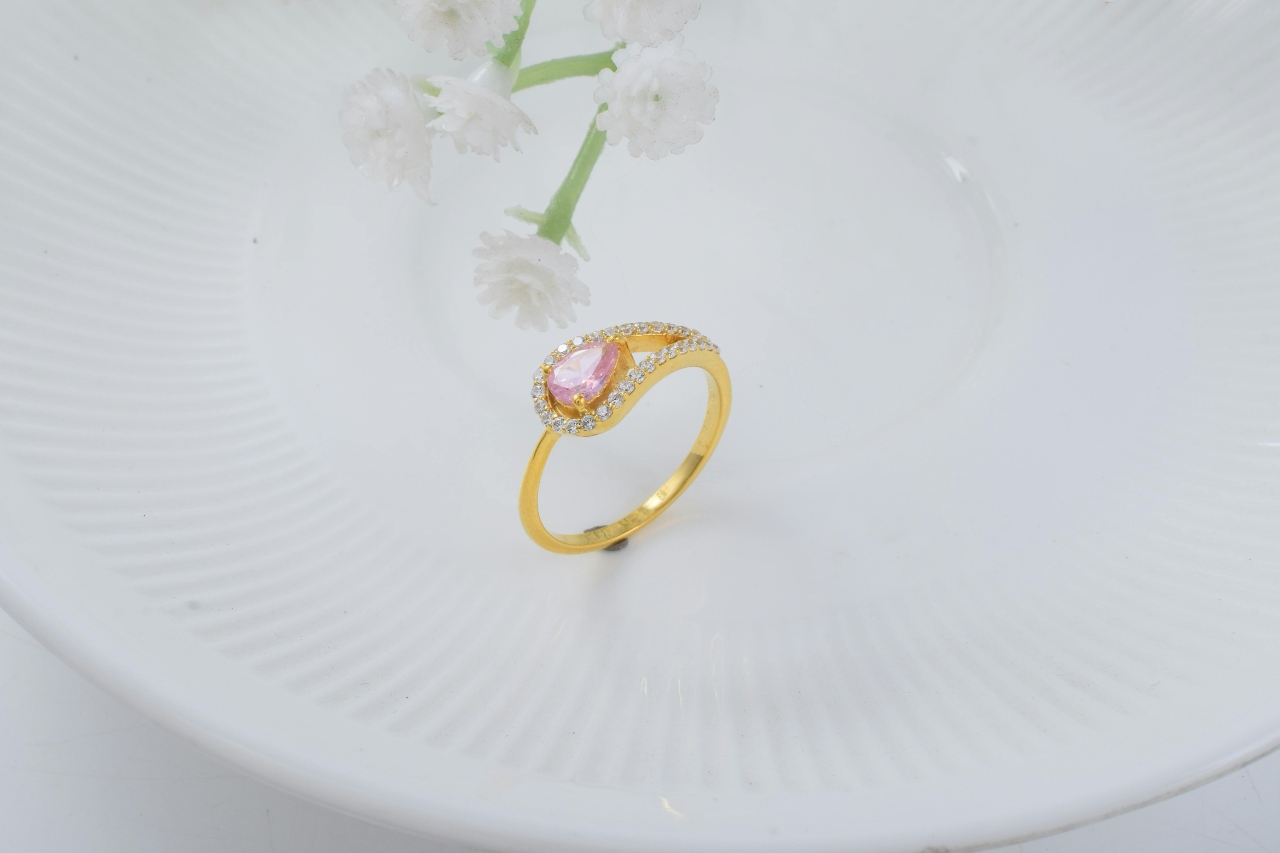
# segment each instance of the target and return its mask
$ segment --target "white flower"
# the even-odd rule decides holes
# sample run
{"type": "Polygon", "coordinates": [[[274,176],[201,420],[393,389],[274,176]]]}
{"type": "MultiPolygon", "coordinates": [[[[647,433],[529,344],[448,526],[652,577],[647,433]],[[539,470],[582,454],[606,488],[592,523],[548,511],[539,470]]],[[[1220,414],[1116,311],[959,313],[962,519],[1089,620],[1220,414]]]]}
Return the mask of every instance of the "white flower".
{"type": "Polygon", "coordinates": [[[419,42],[429,51],[435,51],[447,42],[449,55],[456,60],[464,59],[468,50],[479,56],[487,55],[486,42],[501,44],[502,36],[516,28],[521,9],[517,0],[397,0],[401,22],[413,40],[419,42]]]}
{"type": "Polygon", "coordinates": [[[644,45],[654,45],[674,38],[690,20],[696,18],[700,10],[699,0],[591,0],[584,9],[586,19],[600,24],[601,32],[606,38],[644,45]]]}
{"type": "Polygon", "coordinates": [[[515,135],[520,128],[532,134],[538,132],[529,117],[510,100],[513,75],[510,69],[491,59],[468,78],[440,77],[429,78],[428,82],[439,89],[439,94],[428,98],[440,116],[432,122],[431,128],[452,138],[460,152],[471,150],[483,155],[491,155],[498,161],[500,148],[509,144],[517,151],[521,150],[515,135]]]}
{"type": "Polygon", "coordinates": [[[596,118],[596,126],[606,133],[610,145],[627,138],[629,152],[637,158],[643,154],[656,160],[669,153],[677,154],[703,137],[703,126],[714,121],[718,92],[709,82],[712,69],[683,47],[683,38],[653,47],[629,46],[614,53],[613,59],[618,71],[602,70],[598,78],[600,84],[594,94],[596,103],[608,105],[596,118]]]}
{"type": "Polygon", "coordinates": [[[576,320],[572,304],[590,305],[589,289],[576,277],[578,262],[549,239],[536,235],[520,237],[508,231],[504,235],[480,234],[484,245],[472,253],[482,261],[475,270],[475,286],[482,288],[477,300],[488,307],[490,315],[496,319],[506,315],[513,306],[516,310],[515,322],[518,328],[546,331],[548,318],[561,328],[576,320]]]}
{"type": "Polygon", "coordinates": [[[424,105],[409,79],[403,75],[378,68],[354,85],[340,114],[343,141],[353,163],[366,178],[386,184],[390,190],[407,183],[424,200],[430,201],[428,188],[432,166],[430,121],[435,120],[436,112],[424,105]]]}

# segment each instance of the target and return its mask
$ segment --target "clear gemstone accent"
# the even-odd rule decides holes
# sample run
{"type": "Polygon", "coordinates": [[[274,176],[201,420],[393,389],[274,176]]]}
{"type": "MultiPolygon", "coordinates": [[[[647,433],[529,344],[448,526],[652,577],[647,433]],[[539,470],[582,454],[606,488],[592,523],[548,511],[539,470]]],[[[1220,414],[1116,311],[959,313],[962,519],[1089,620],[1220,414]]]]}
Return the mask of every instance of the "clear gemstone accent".
{"type": "Polygon", "coordinates": [[[580,421],[581,430],[587,432],[594,430],[597,424],[595,417],[591,415],[584,415],[580,421]]]}
{"type": "Polygon", "coordinates": [[[616,326],[610,326],[605,329],[604,332],[606,336],[612,336],[617,335],[619,331],[616,326]]]}
{"type": "Polygon", "coordinates": [[[635,383],[630,380],[624,379],[619,382],[617,387],[621,390],[630,395],[635,389],[635,383]]]}
{"type": "Polygon", "coordinates": [[[580,421],[577,419],[572,419],[565,422],[564,429],[567,434],[576,435],[580,429],[580,421]]]}
{"type": "Polygon", "coordinates": [[[562,356],[568,352],[570,348],[568,344],[561,344],[556,348],[556,352],[562,356]]]}
{"type": "Polygon", "coordinates": [[[531,390],[531,396],[534,398],[538,398],[544,396],[546,387],[541,384],[535,384],[531,390]]]}
{"type": "Polygon", "coordinates": [[[645,373],[651,373],[656,369],[656,365],[652,358],[646,357],[639,365],[645,373]]]}
{"type": "Polygon", "coordinates": [[[612,414],[612,409],[607,405],[601,405],[596,410],[596,417],[601,421],[608,420],[612,414]]]}
{"type": "Polygon", "coordinates": [[[565,422],[564,417],[557,417],[552,419],[549,425],[552,430],[558,433],[563,431],[565,422]]]}
{"type": "Polygon", "coordinates": [[[551,421],[552,417],[552,413],[548,410],[543,410],[539,412],[539,417],[542,423],[547,424],[551,421]]]}
{"type": "Polygon", "coordinates": [[[715,353],[719,354],[720,353],[720,349],[719,345],[712,345],[712,349],[715,353]]]}
{"type": "Polygon", "coordinates": [[[603,331],[595,331],[587,334],[586,338],[590,341],[599,341],[603,339],[603,331]]]}
{"type": "Polygon", "coordinates": [[[613,408],[617,408],[622,406],[624,402],[623,394],[619,391],[615,391],[610,393],[607,399],[608,404],[613,408]]]}
{"type": "Polygon", "coordinates": [[[581,347],[585,343],[585,339],[582,337],[575,337],[572,341],[572,345],[575,347],[581,347]]]}
{"type": "Polygon", "coordinates": [[[649,324],[644,322],[636,324],[636,331],[641,334],[647,334],[649,331],[649,324]]]}
{"type": "Polygon", "coordinates": [[[677,351],[682,354],[688,352],[688,343],[686,340],[682,340],[676,343],[676,347],[677,351]]]}
{"type": "Polygon", "coordinates": [[[643,370],[638,368],[634,368],[628,371],[628,378],[633,382],[637,384],[644,382],[647,377],[643,370]]]}
{"type": "Polygon", "coordinates": [[[667,359],[666,351],[665,348],[655,353],[653,357],[655,361],[659,364],[665,363],[667,359]]]}
{"type": "Polygon", "coordinates": [[[536,383],[543,383],[545,374],[540,367],[538,370],[536,370],[533,376],[533,381],[536,383]]]}
{"type": "Polygon", "coordinates": [[[550,366],[554,365],[556,362],[556,358],[554,354],[553,355],[549,355],[543,360],[543,364],[550,366]]]}
{"type": "Polygon", "coordinates": [[[635,331],[635,324],[626,323],[619,327],[622,334],[627,335],[632,335],[635,331]]]}
{"type": "Polygon", "coordinates": [[[690,331],[687,327],[679,326],[676,333],[683,337],[687,337],[690,331]]]}
{"type": "Polygon", "coordinates": [[[655,333],[662,333],[667,329],[664,323],[659,322],[657,323],[651,323],[651,330],[655,333]]]}
{"type": "Polygon", "coordinates": [[[545,410],[549,407],[545,397],[540,397],[534,400],[534,404],[535,410],[540,412],[545,410]]]}

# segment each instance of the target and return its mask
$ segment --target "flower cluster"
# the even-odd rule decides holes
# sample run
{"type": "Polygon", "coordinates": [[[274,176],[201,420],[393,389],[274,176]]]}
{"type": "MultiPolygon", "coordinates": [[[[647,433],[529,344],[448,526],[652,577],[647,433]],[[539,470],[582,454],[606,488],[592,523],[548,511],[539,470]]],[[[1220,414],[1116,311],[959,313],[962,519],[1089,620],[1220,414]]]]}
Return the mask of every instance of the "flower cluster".
{"type": "Polygon", "coordinates": [[[501,40],[502,36],[516,28],[521,9],[517,0],[397,0],[401,22],[413,40],[423,45],[431,53],[446,45],[451,59],[462,60],[469,52],[478,56],[486,56],[486,43],[501,40]]]}
{"type": "Polygon", "coordinates": [[[364,176],[394,189],[406,183],[424,200],[430,201],[428,189],[432,163],[430,124],[438,114],[422,101],[408,78],[393,71],[379,69],[372,72],[354,86],[340,115],[344,141],[353,162],[364,176]]]}
{"type": "MultiPolygon", "coordinates": [[[[426,201],[432,164],[431,145],[434,136],[449,136],[460,153],[470,151],[499,159],[500,149],[508,145],[518,151],[517,132],[537,133],[532,120],[511,101],[515,72],[507,65],[490,58],[466,78],[440,76],[413,79],[389,70],[376,70],[354,85],[340,114],[344,142],[354,165],[368,178],[385,183],[391,190],[408,183],[426,201]]],[[[521,9],[517,0],[397,0],[401,21],[411,37],[432,51],[445,46],[453,59],[463,59],[467,52],[486,55],[486,44],[518,28],[521,9]]]]}
{"type": "Polygon", "coordinates": [[[483,233],[480,238],[484,245],[472,253],[482,261],[476,268],[475,284],[482,289],[477,298],[482,305],[489,305],[489,314],[497,320],[515,308],[515,323],[518,328],[547,331],[549,318],[561,329],[576,319],[572,304],[589,305],[589,290],[577,277],[577,261],[549,239],[536,235],[521,237],[509,232],[499,236],[483,233]]]}
{"type": "Polygon", "coordinates": [[[529,133],[537,132],[530,118],[510,100],[513,74],[507,67],[491,60],[483,65],[468,79],[449,77],[431,77],[427,82],[439,92],[429,99],[438,116],[429,127],[452,138],[459,153],[473,152],[499,160],[499,150],[509,143],[516,151],[520,150],[516,137],[517,130],[522,129],[529,133]]]}
{"type": "Polygon", "coordinates": [[[647,46],[652,46],[675,38],[689,21],[697,17],[701,7],[698,0],[591,0],[584,9],[586,19],[599,24],[603,35],[607,38],[647,46]]]}
{"type": "Polygon", "coordinates": [[[607,107],[596,118],[597,127],[606,133],[610,145],[626,140],[632,157],[644,155],[655,160],[670,154],[677,154],[703,137],[703,126],[714,120],[719,91],[709,83],[712,69],[683,47],[682,36],[653,47],[630,46],[613,54],[617,71],[601,70],[594,100],[607,107]]]}
{"type": "Polygon", "coordinates": [[[609,144],[616,145],[626,139],[629,153],[634,157],[646,156],[655,160],[670,154],[677,154],[703,137],[703,125],[713,122],[719,93],[710,83],[711,69],[683,45],[682,28],[699,13],[699,0],[592,0],[585,9],[586,18],[599,22],[604,36],[623,39],[628,44],[613,54],[614,69],[600,70],[594,98],[603,108],[596,120],[597,128],[606,133],[609,144]]]}
{"type": "Polygon", "coordinates": [[[577,276],[579,262],[560,248],[566,240],[584,260],[588,257],[571,217],[603,145],[625,142],[631,155],[659,159],[699,141],[715,116],[719,92],[710,84],[711,69],[684,46],[682,31],[700,12],[700,0],[589,0],[584,9],[586,19],[598,24],[603,37],[624,43],[615,50],[539,63],[522,79],[518,60],[534,3],[527,0],[395,0],[400,21],[410,37],[430,51],[445,50],[454,60],[489,55],[469,76],[412,77],[378,68],[352,86],[340,115],[343,141],[354,165],[367,178],[393,189],[406,185],[428,202],[435,138],[449,138],[459,153],[473,153],[498,159],[504,146],[520,152],[518,132],[537,134],[533,120],[511,100],[514,91],[571,76],[596,75],[594,98],[599,108],[578,157],[544,213],[514,207],[509,213],[538,227],[532,236],[482,234],[475,277],[479,300],[496,319],[514,311],[516,327],[545,330],[551,321],[562,328],[576,319],[572,305],[589,305],[589,290],[577,276]]]}
{"type": "Polygon", "coordinates": [[[517,131],[537,132],[530,118],[510,100],[509,72],[491,60],[466,79],[440,76],[412,81],[398,73],[377,69],[355,84],[340,115],[344,141],[352,161],[364,175],[393,189],[407,182],[422,198],[429,200],[428,188],[432,164],[431,141],[437,135],[451,137],[460,153],[470,151],[499,159],[500,148],[509,145],[518,151],[517,131]]]}

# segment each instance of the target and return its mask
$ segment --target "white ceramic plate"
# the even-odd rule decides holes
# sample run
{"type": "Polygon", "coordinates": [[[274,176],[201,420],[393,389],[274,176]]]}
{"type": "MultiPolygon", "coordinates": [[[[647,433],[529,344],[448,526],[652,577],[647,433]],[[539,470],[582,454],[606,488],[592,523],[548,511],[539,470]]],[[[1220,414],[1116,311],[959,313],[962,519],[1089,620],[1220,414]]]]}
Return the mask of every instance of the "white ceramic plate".
{"type": "MultiPolygon", "coordinates": [[[[1099,817],[1219,775],[1280,743],[1280,9],[1266,3],[707,4],[686,41],[715,68],[721,108],[703,143],[657,163],[608,150],[578,212],[593,299],[576,332],[639,318],[692,324],[720,342],[735,379],[735,411],[716,457],[686,498],[622,552],[564,559],[534,549],[516,521],[515,490],[539,427],[527,400],[528,373],[558,336],[519,332],[477,307],[469,277],[479,231],[515,227],[500,210],[546,202],[591,115],[591,81],[574,80],[519,96],[541,132],[500,164],[438,150],[433,207],[362,181],[339,143],[336,115],[346,85],[374,66],[440,71],[381,9],[358,3],[66,3],[9,2],[0,13],[0,594],[7,609],[69,661],[151,716],[265,779],[374,820],[508,850],[908,851],[1005,841],[1099,817]]],[[[562,442],[545,498],[549,521],[569,530],[612,519],[677,462],[696,430],[702,385],[675,376],[600,441],[562,442]]],[[[574,2],[543,0],[525,61],[602,47],[574,2]]]]}

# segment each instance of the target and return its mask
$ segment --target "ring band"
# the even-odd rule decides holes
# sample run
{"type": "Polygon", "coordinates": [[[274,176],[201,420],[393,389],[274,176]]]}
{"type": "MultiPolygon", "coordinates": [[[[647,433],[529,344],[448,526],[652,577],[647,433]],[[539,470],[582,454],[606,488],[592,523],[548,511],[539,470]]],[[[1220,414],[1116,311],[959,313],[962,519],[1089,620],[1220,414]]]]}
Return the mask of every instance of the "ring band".
{"type": "Polygon", "coordinates": [[[524,474],[518,501],[523,528],[534,542],[552,552],[568,554],[584,553],[615,546],[656,518],[682,494],[702,470],[717,445],[728,418],[731,402],[731,387],[727,368],[720,356],[720,348],[694,329],[665,323],[636,323],[602,329],[561,344],[546,358],[535,373],[532,394],[536,413],[545,426],[524,474]],[[548,531],[541,521],[538,499],[541,478],[553,448],[561,436],[587,437],[602,434],[618,424],[646,391],[671,373],[689,367],[701,368],[708,375],[708,402],[705,418],[694,445],[680,466],[645,502],[619,520],[581,533],[559,534],[548,531]]]}

